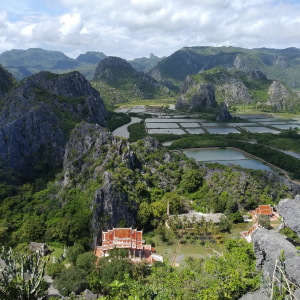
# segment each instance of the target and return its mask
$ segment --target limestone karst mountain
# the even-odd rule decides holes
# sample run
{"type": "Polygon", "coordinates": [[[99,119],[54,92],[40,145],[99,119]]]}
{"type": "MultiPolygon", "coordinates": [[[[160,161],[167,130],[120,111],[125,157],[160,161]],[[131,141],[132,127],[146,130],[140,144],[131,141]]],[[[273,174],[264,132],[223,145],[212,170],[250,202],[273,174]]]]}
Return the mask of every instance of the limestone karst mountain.
{"type": "Polygon", "coordinates": [[[261,71],[257,70],[246,72],[234,70],[228,71],[223,68],[215,68],[210,70],[204,71],[196,75],[188,76],[184,81],[181,88],[180,94],[176,102],[176,107],[181,108],[185,107],[191,109],[198,109],[204,107],[215,107],[217,102],[219,103],[224,102],[228,105],[257,105],[273,111],[295,111],[300,108],[300,100],[297,94],[285,85],[277,81],[269,80],[265,74],[261,71]]]}
{"type": "Polygon", "coordinates": [[[61,164],[64,156],[64,148],[69,136],[70,132],[79,122],[84,121],[98,124],[102,126],[106,127],[105,117],[107,116],[107,112],[103,102],[98,91],[93,88],[80,72],[74,72],[62,75],[53,74],[49,72],[40,72],[23,80],[2,99],[2,109],[0,115],[0,149],[1,169],[5,168],[17,170],[24,173],[30,174],[34,173],[34,166],[42,161],[54,164],[61,164]]]}
{"type": "Polygon", "coordinates": [[[106,102],[112,104],[126,102],[130,99],[152,99],[162,97],[167,97],[169,94],[169,89],[159,83],[150,76],[143,72],[139,72],[134,69],[129,62],[121,58],[111,56],[101,61],[100,61],[96,68],[93,78],[93,86],[101,91],[101,94],[106,102]]]}

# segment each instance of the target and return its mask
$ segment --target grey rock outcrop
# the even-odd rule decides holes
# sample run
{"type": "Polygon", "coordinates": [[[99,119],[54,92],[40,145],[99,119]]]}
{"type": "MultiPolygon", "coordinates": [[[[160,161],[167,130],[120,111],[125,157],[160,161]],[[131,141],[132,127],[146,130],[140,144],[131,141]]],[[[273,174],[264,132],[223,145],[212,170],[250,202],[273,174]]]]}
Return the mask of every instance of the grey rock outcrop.
{"type": "Polygon", "coordinates": [[[220,105],[221,111],[217,117],[216,116],[216,121],[221,121],[219,122],[227,121],[231,119],[232,119],[232,117],[228,110],[227,109],[227,105],[225,103],[221,103],[220,105]]]}
{"type": "Polygon", "coordinates": [[[108,114],[98,91],[92,88],[88,81],[79,72],[74,72],[63,75],[57,75],[46,72],[42,72],[27,78],[7,95],[4,102],[4,107],[0,115],[0,155],[2,167],[6,167],[30,174],[32,173],[34,165],[44,158],[53,164],[61,164],[63,160],[64,150],[71,127],[69,122],[78,122],[84,120],[106,126],[105,117],[108,114]]]}
{"type": "Polygon", "coordinates": [[[217,107],[218,105],[215,98],[215,90],[212,84],[205,84],[201,83],[199,84],[193,80],[191,76],[188,76],[184,82],[181,89],[181,95],[177,98],[175,106],[177,108],[183,108],[196,109],[200,109],[204,107],[217,107]],[[187,95],[192,88],[194,91],[192,97],[189,99],[187,95]]]}
{"type": "Polygon", "coordinates": [[[252,293],[248,293],[239,299],[242,300],[269,300],[270,297],[268,291],[266,290],[259,290],[257,291],[252,293]]]}
{"type": "Polygon", "coordinates": [[[287,198],[280,201],[276,208],[277,208],[278,213],[282,216],[282,220],[286,226],[293,230],[300,238],[300,218],[299,220],[300,212],[300,197],[298,194],[293,200],[287,198]]]}
{"type": "Polygon", "coordinates": [[[259,69],[259,61],[253,59],[246,55],[240,54],[238,54],[235,59],[233,63],[234,68],[238,69],[239,70],[245,72],[253,71],[259,69]]]}
{"type": "Polygon", "coordinates": [[[300,256],[297,256],[297,251],[295,247],[292,243],[288,241],[286,237],[272,230],[268,230],[264,228],[260,228],[255,230],[252,236],[254,251],[255,255],[257,259],[256,265],[258,270],[263,270],[265,275],[271,281],[273,274],[276,260],[280,257],[282,249],[284,251],[285,261],[285,268],[286,274],[291,281],[300,286],[300,256]]]}
{"type": "MultiPolygon", "coordinates": [[[[119,155],[122,161],[126,167],[132,170],[137,168],[141,168],[141,164],[132,149],[129,143],[119,138],[113,136],[113,134],[101,126],[85,123],[81,123],[74,130],[67,144],[64,159],[64,178],[60,184],[63,188],[72,183],[77,183],[80,188],[84,188],[80,183],[82,176],[88,172],[92,172],[91,177],[95,180],[100,177],[102,182],[101,186],[96,190],[92,202],[91,200],[90,208],[93,213],[92,219],[93,247],[101,242],[101,230],[107,227],[118,227],[121,220],[125,221],[127,226],[135,225],[137,208],[132,202],[130,207],[127,194],[120,184],[121,184],[106,167],[110,160],[119,155]],[[103,156],[102,160],[98,159],[103,156]]],[[[130,179],[124,178],[128,183],[130,186],[130,179]]]]}
{"type": "Polygon", "coordinates": [[[267,103],[268,104],[274,107],[277,111],[284,110],[289,110],[289,108],[295,105],[295,102],[299,104],[300,100],[296,93],[292,93],[294,92],[288,90],[283,84],[277,81],[273,81],[273,82],[270,87],[268,92],[269,94],[269,99],[267,103]]]}
{"type": "Polygon", "coordinates": [[[136,221],[137,207],[133,208],[128,205],[128,200],[127,193],[123,191],[113,178],[113,174],[107,171],[102,175],[103,181],[103,186],[96,191],[95,196],[91,204],[91,210],[93,210],[92,224],[93,234],[93,246],[99,245],[101,241],[101,236],[102,230],[106,227],[110,227],[118,228],[121,220],[125,221],[126,226],[130,227],[135,225],[136,221]]]}

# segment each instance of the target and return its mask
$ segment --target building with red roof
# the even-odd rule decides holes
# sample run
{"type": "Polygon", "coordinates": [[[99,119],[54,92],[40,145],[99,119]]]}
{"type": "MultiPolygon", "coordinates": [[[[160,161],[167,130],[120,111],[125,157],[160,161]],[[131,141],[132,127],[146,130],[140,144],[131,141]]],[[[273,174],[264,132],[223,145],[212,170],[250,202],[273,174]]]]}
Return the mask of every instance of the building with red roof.
{"type": "Polygon", "coordinates": [[[144,245],[144,242],[142,238],[142,231],[138,231],[137,229],[127,228],[113,228],[112,230],[104,231],[102,233],[102,246],[96,246],[94,252],[95,255],[99,258],[109,256],[109,250],[116,248],[129,249],[129,256],[132,262],[136,263],[144,259],[147,261],[148,265],[152,265],[155,261],[159,261],[163,262],[163,257],[155,253],[155,249],[150,245],[144,245]]]}
{"type": "Polygon", "coordinates": [[[256,221],[259,215],[265,215],[269,217],[271,221],[275,221],[279,219],[279,214],[273,210],[273,208],[269,205],[260,205],[259,207],[254,210],[249,212],[252,216],[253,221],[256,221]]]}

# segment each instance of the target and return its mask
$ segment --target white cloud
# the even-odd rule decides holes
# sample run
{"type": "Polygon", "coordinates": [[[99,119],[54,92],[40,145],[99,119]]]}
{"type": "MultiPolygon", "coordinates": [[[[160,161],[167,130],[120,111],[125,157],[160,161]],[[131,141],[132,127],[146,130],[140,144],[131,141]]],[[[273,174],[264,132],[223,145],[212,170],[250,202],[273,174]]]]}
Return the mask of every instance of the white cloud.
{"type": "MultiPolygon", "coordinates": [[[[184,46],[209,45],[217,46],[230,45],[249,48],[262,47],[271,47],[284,48],[292,46],[300,47],[300,41],[298,37],[300,29],[300,6],[291,2],[280,2],[276,3],[272,0],[253,0],[249,1],[233,0],[129,0],[112,0],[108,1],[90,0],[57,0],[51,3],[65,13],[58,14],[49,13],[45,11],[41,14],[28,13],[17,21],[9,21],[10,8],[8,3],[0,13],[0,52],[14,48],[42,47],[46,49],[60,50],[74,57],[89,50],[95,50],[102,51],[108,55],[116,55],[127,58],[141,57],[147,55],[151,52],[161,56],[168,55],[184,46]]],[[[34,11],[34,7],[30,6],[28,1],[26,12],[34,11]]]]}
{"type": "Polygon", "coordinates": [[[83,27],[83,23],[82,23],[80,14],[79,13],[75,13],[72,15],[68,15],[70,14],[63,15],[60,19],[60,23],[64,24],[60,27],[59,31],[65,36],[68,36],[66,35],[77,33],[81,31],[83,27]]]}

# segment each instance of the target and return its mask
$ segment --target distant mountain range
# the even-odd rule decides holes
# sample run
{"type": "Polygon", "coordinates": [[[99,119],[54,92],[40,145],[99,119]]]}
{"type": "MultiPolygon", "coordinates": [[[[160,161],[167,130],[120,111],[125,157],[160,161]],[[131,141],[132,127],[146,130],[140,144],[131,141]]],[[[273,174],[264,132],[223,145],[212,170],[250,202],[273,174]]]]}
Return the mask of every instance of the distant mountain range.
{"type": "MultiPolygon", "coordinates": [[[[84,54],[80,54],[76,59],[71,58],[59,51],[51,51],[38,48],[31,48],[27,50],[18,50],[14,49],[0,54],[0,62],[7,70],[13,74],[15,78],[19,81],[26,77],[41,71],[49,71],[60,74],[70,72],[75,70],[81,72],[88,80],[92,79],[97,65],[99,62],[107,57],[104,53],[95,51],[89,51],[84,54]]],[[[154,67],[161,59],[151,53],[150,58],[142,57],[144,58],[137,58],[130,62],[137,71],[147,71],[154,67]]]]}
{"type": "Polygon", "coordinates": [[[167,87],[177,92],[179,92],[182,83],[188,75],[195,75],[200,72],[219,67],[221,67],[229,71],[234,69],[246,72],[258,70],[262,71],[267,75],[268,79],[278,80],[286,84],[292,88],[300,88],[300,49],[295,48],[279,49],[269,49],[265,48],[255,49],[247,49],[235,47],[206,47],[185,47],[177,51],[158,63],[148,74],[160,82],[164,83],[167,87]]]}

